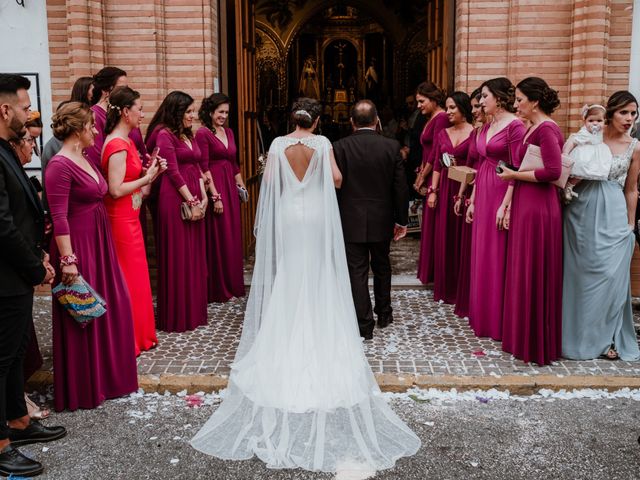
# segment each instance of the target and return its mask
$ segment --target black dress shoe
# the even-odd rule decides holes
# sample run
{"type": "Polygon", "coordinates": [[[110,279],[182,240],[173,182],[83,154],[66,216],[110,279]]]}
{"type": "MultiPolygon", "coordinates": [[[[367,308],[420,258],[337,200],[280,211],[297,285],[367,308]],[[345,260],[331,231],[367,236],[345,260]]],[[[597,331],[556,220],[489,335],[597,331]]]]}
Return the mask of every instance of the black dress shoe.
{"type": "Polygon", "coordinates": [[[5,476],[29,477],[38,475],[42,473],[44,469],[42,464],[27,457],[20,452],[11,444],[10,444],[0,452],[0,475],[5,476]]]}
{"type": "Polygon", "coordinates": [[[387,315],[382,316],[380,315],[379,314],[377,324],[378,328],[384,328],[386,327],[393,322],[393,316],[391,313],[387,315]]]}
{"type": "Polygon", "coordinates": [[[365,339],[363,340],[372,340],[373,338],[373,332],[366,332],[360,331],[360,337],[363,338],[365,339]]]}
{"type": "Polygon", "coordinates": [[[24,429],[19,429],[9,428],[9,438],[12,444],[17,447],[18,446],[42,442],[47,442],[59,439],[65,436],[67,432],[65,428],[61,426],[47,427],[32,419],[30,425],[24,429]]]}

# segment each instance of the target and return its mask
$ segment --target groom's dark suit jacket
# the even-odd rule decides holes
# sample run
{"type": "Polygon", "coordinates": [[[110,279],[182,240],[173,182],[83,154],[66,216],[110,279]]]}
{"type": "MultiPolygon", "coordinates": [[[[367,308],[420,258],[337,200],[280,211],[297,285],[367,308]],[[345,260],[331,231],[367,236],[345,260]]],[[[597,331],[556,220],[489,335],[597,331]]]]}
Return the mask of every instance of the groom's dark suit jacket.
{"type": "Polygon", "coordinates": [[[343,176],[342,187],[337,191],[345,243],[369,243],[387,241],[392,239],[394,224],[408,225],[408,190],[403,161],[400,154],[400,144],[395,140],[389,139],[371,130],[366,129],[357,131],[350,136],[336,142],[333,146],[337,164],[343,176]]]}

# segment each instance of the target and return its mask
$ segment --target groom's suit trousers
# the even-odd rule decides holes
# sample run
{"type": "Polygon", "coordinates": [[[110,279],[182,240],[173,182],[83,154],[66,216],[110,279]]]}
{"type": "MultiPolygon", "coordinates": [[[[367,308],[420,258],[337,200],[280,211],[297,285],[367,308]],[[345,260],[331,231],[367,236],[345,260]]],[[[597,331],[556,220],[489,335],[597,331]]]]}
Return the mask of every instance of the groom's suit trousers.
{"type": "Polygon", "coordinates": [[[389,257],[390,241],[366,243],[357,243],[347,242],[345,246],[353,299],[361,334],[372,333],[375,324],[373,316],[374,311],[379,317],[385,317],[392,313],[390,293],[391,285],[391,266],[389,257]],[[375,306],[372,310],[371,301],[368,286],[369,264],[374,274],[374,290],[375,306]]]}

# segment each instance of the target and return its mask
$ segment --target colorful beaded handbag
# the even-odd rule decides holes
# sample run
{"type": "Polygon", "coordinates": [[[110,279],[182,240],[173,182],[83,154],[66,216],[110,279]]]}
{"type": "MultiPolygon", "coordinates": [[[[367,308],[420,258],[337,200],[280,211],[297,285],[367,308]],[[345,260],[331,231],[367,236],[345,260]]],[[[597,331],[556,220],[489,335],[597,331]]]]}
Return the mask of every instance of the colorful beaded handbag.
{"type": "Polygon", "coordinates": [[[97,318],[102,316],[107,312],[106,303],[98,293],[79,275],[71,286],[60,283],[52,289],[52,294],[75,320],[83,327],[97,318]]]}

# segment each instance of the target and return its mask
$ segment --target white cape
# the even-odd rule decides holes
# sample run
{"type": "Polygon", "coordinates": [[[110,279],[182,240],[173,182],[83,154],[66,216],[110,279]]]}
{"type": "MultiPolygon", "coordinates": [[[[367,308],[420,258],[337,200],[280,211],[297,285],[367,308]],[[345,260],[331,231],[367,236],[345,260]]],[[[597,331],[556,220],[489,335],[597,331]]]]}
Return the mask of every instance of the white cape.
{"type": "Polygon", "coordinates": [[[279,137],[272,144],[262,182],[254,232],[256,236],[256,260],[240,343],[222,404],[192,440],[190,445],[203,452],[224,459],[249,459],[255,454],[271,468],[301,468],[313,471],[335,472],[343,465],[362,465],[365,470],[391,468],[398,458],[414,454],[420,446],[420,440],[394,413],[383,398],[364,354],[352,299],[339,213],[329,159],[331,144],[325,137],[313,136],[302,139],[279,137]],[[315,151],[302,182],[295,176],[285,155],[285,149],[299,142],[315,151]]]}

